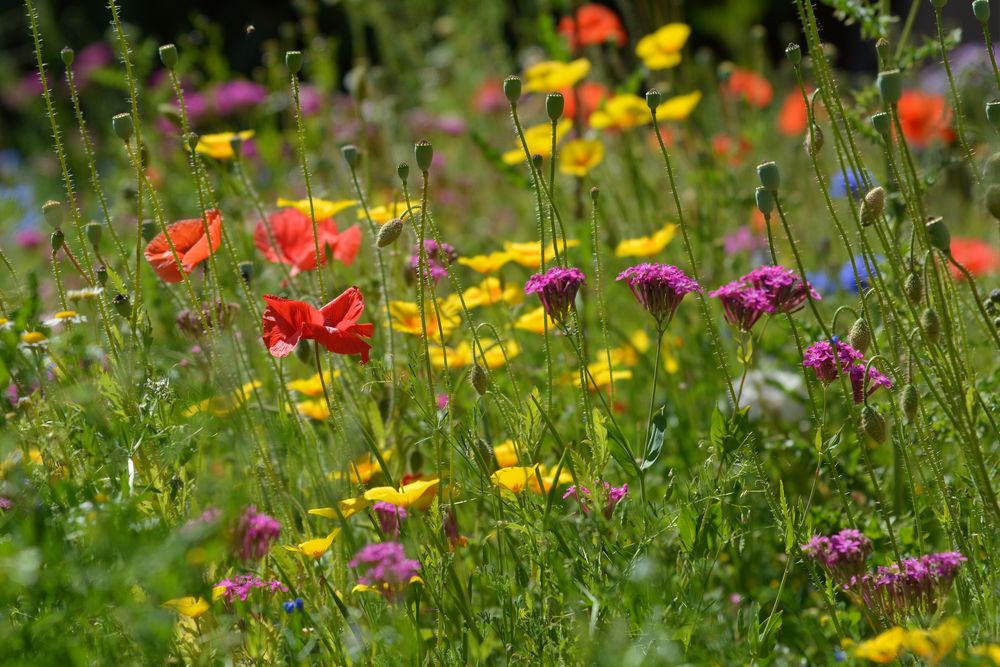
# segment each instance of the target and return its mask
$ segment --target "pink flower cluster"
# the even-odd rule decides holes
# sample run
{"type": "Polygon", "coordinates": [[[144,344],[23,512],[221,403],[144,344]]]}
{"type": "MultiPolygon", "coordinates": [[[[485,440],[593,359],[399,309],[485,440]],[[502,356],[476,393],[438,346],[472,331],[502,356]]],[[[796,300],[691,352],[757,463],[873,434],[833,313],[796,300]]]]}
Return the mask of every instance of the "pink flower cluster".
{"type": "Polygon", "coordinates": [[[652,315],[660,329],[669,324],[684,296],[689,293],[702,290],[699,284],[675,266],[655,263],[646,263],[627,268],[617,276],[617,281],[626,281],[638,302],[652,315]]]}
{"type": "Polygon", "coordinates": [[[845,589],[851,590],[859,596],[865,605],[893,623],[898,623],[912,616],[928,616],[934,614],[948,592],[962,562],[968,559],[959,552],[950,551],[930,554],[915,558],[904,559],[901,564],[895,563],[889,566],[879,566],[874,573],[854,577],[844,585],[845,589]]]}
{"type": "Polygon", "coordinates": [[[528,294],[537,293],[544,309],[548,316],[558,323],[562,323],[572,307],[580,286],[585,284],[585,274],[577,268],[554,267],[543,273],[536,274],[530,277],[525,285],[524,291],[528,294]]]}
{"type": "Polygon", "coordinates": [[[853,577],[863,574],[866,560],[872,549],[872,542],[856,529],[844,529],[831,536],[814,535],[806,544],[800,546],[807,555],[827,569],[835,580],[841,583],[847,582],[853,577]]]}
{"type": "Polygon", "coordinates": [[[235,536],[237,555],[244,562],[257,562],[265,556],[273,542],[280,536],[280,523],[275,519],[265,514],[257,512],[256,506],[249,506],[240,518],[236,527],[235,536]]]}
{"type": "Polygon", "coordinates": [[[349,567],[356,568],[366,567],[366,571],[359,579],[360,583],[379,588],[387,597],[400,590],[418,573],[421,567],[418,561],[406,558],[403,546],[397,542],[384,542],[367,545],[360,550],[349,563],[349,567]]]}
{"type": "MultiPolygon", "coordinates": [[[[454,247],[447,243],[438,244],[434,239],[426,239],[424,243],[424,250],[426,254],[427,270],[429,281],[438,282],[447,275],[447,267],[458,259],[458,254],[454,247]]],[[[413,253],[409,259],[410,267],[413,277],[418,274],[420,261],[419,244],[414,247],[413,253]]]]}
{"type": "Polygon", "coordinates": [[[222,596],[228,604],[235,600],[246,601],[252,592],[259,589],[272,594],[279,592],[286,592],[290,589],[279,581],[265,581],[253,574],[237,575],[233,578],[227,578],[217,583],[215,587],[223,587],[222,596]]]}
{"type": "Polygon", "coordinates": [[[382,532],[387,536],[396,537],[399,535],[400,521],[407,517],[407,512],[403,508],[387,502],[381,501],[375,503],[372,507],[379,521],[382,532]]]}
{"type": "Polygon", "coordinates": [[[825,384],[829,384],[839,376],[838,368],[847,371],[851,383],[853,397],[856,404],[862,402],[880,387],[892,388],[893,384],[891,379],[873,366],[868,366],[866,378],[866,366],[863,354],[835,337],[830,341],[818,341],[805,350],[803,357],[803,366],[813,369],[818,379],[825,384]]]}
{"type": "Polygon", "coordinates": [[[778,265],[763,265],[738,279],[727,284],[710,293],[709,296],[719,298],[723,306],[725,319],[732,325],[748,333],[763,314],[790,313],[799,309],[810,296],[815,300],[820,300],[821,296],[807,283],[803,282],[795,272],[778,265]]]}
{"type": "MultiPolygon", "coordinates": [[[[628,492],[628,485],[624,484],[620,487],[613,487],[607,482],[603,482],[604,489],[607,499],[604,508],[604,516],[610,520],[615,508],[628,492]]],[[[590,509],[587,502],[585,502],[584,497],[589,498],[591,494],[590,490],[583,486],[571,485],[564,494],[562,499],[573,498],[578,502],[584,514],[589,513],[590,509]]]]}

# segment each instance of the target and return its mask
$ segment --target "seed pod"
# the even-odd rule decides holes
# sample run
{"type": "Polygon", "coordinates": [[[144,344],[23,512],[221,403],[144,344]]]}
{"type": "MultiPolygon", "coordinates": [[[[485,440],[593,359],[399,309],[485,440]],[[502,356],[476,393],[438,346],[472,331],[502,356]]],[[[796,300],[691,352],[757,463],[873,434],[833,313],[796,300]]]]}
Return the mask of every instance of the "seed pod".
{"type": "Polygon", "coordinates": [[[134,129],[131,115],[127,113],[122,113],[113,116],[112,123],[115,134],[121,139],[127,143],[130,139],[134,129]]]}
{"type": "Polygon", "coordinates": [[[919,402],[919,395],[913,384],[906,384],[903,388],[900,396],[899,403],[901,410],[908,420],[913,421],[917,413],[919,402]]]}
{"type": "Polygon", "coordinates": [[[646,103],[651,112],[655,111],[659,107],[662,97],[660,92],[655,89],[650,89],[645,96],[646,103]]]}
{"type": "Polygon", "coordinates": [[[797,43],[790,43],[785,50],[786,56],[793,66],[796,66],[800,64],[802,59],[801,48],[797,43]]]}
{"type": "Polygon", "coordinates": [[[63,220],[61,206],[61,202],[54,200],[47,200],[42,206],[42,210],[43,216],[48,224],[54,229],[60,229],[63,220]]]}
{"type": "Polygon", "coordinates": [[[85,224],[85,229],[86,235],[91,244],[96,248],[99,246],[102,235],[102,226],[99,222],[93,221],[85,224]]]}
{"type": "Polygon", "coordinates": [[[853,347],[863,354],[867,351],[867,349],[871,342],[872,333],[867,321],[863,318],[859,318],[852,326],[848,335],[848,343],[853,347]]]}
{"type": "Polygon", "coordinates": [[[51,235],[50,240],[53,253],[57,252],[63,247],[65,239],[63,233],[60,229],[56,229],[51,235]]]}
{"type": "Polygon", "coordinates": [[[126,318],[130,316],[131,310],[130,299],[125,294],[118,293],[112,300],[112,304],[117,313],[122,317],[126,318]]]}
{"type": "Polygon", "coordinates": [[[173,70],[176,66],[178,58],[176,46],[170,42],[159,47],[158,51],[161,62],[168,70],[173,70]]]}
{"type": "Polygon", "coordinates": [[[902,93],[902,79],[901,72],[897,69],[880,72],[877,78],[877,85],[881,99],[885,105],[890,106],[898,103],[902,93]]]}
{"type": "Polygon", "coordinates": [[[920,319],[920,324],[932,344],[937,344],[940,337],[941,329],[941,321],[935,309],[927,308],[922,313],[920,319]]]}
{"type": "Polygon", "coordinates": [[[873,127],[884,139],[890,137],[892,124],[889,114],[885,112],[877,112],[870,117],[870,121],[873,127]]]}
{"type": "Polygon", "coordinates": [[[353,169],[356,168],[359,162],[360,156],[358,148],[355,145],[349,144],[342,147],[341,151],[344,158],[349,167],[353,169]]]}
{"type": "Polygon", "coordinates": [[[822,149],[825,141],[825,137],[822,129],[820,126],[813,124],[811,132],[807,132],[803,143],[804,149],[808,155],[813,156],[817,155],[822,149]]]}
{"type": "Polygon", "coordinates": [[[421,140],[415,144],[414,150],[415,160],[419,170],[423,172],[429,171],[433,158],[433,146],[428,140],[421,140]]]}
{"type": "Polygon", "coordinates": [[[64,64],[67,68],[71,67],[74,61],[75,57],[75,53],[73,49],[67,46],[64,46],[60,53],[61,58],[64,64]]]}
{"type": "Polygon", "coordinates": [[[990,302],[995,305],[1000,305],[1000,289],[993,289],[990,293],[989,298],[990,302]]]}
{"type": "Polygon", "coordinates": [[[249,286],[251,285],[254,273],[252,261],[243,261],[238,264],[238,268],[242,279],[249,286]]]}
{"type": "Polygon", "coordinates": [[[912,304],[918,304],[922,301],[923,295],[923,283],[919,275],[915,273],[910,273],[905,280],[904,285],[904,292],[912,304]]]}
{"type": "Polygon", "coordinates": [[[995,128],[1000,129],[1000,101],[996,100],[986,103],[986,116],[991,125],[995,128]]]}
{"type": "Polygon", "coordinates": [[[408,180],[409,172],[409,166],[407,162],[403,161],[397,164],[397,175],[401,182],[405,184],[408,180]]]}
{"type": "Polygon", "coordinates": [[[943,9],[947,4],[948,0],[931,0],[931,4],[938,10],[943,9]]]}
{"type": "Polygon", "coordinates": [[[883,416],[873,407],[866,405],[862,410],[860,420],[861,430],[877,444],[882,444],[887,440],[888,432],[888,426],[883,416]]]}
{"type": "Polygon", "coordinates": [[[489,378],[484,368],[477,363],[472,366],[469,373],[471,384],[480,396],[485,395],[489,384],[489,378]]]}
{"type": "Polygon", "coordinates": [[[876,51],[878,56],[879,64],[882,66],[890,66],[892,56],[890,43],[886,38],[882,37],[876,41],[876,51]]]}
{"type": "Polygon", "coordinates": [[[946,225],[941,217],[935,217],[926,222],[926,227],[931,246],[946,254],[950,254],[951,238],[946,225]]]}
{"type": "Polygon", "coordinates": [[[103,287],[106,283],[108,279],[108,274],[106,266],[102,264],[95,269],[97,283],[103,287]]]}
{"type": "MultiPolygon", "coordinates": [[[[1000,152],[991,155],[984,164],[983,173],[984,180],[992,184],[1000,184],[1000,152]]],[[[996,104],[1000,105],[1000,101],[996,104]]]]}
{"type": "Polygon", "coordinates": [[[301,51],[287,51],[285,55],[285,64],[290,73],[294,75],[300,71],[302,66],[302,55],[301,51]]]}
{"type": "Polygon", "coordinates": [[[403,221],[399,218],[394,218],[380,228],[377,237],[377,243],[378,247],[382,248],[390,245],[396,241],[402,232],[404,225],[403,221]]]}
{"type": "Polygon", "coordinates": [[[596,203],[599,198],[600,191],[598,187],[592,187],[590,191],[592,202],[596,203]]]}
{"type": "Polygon", "coordinates": [[[521,81],[517,76],[511,75],[506,78],[503,83],[503,91],[505,96],[509,103],[516,104],[520,98],[522,88],[521,81]]]}
{"type": "Polygon", "coordinates": [[[757,166],[757,173],[762,186],[771,192],[772,194],[777,192],[780,186],[780,170],[774,161],[761,164],[757,166]]]}
{"type": "Polygon", "coordinates": [[[197,149],[197,147],[200,141],[200,138],[198,134],[194,132],[189,132],[186,137],[186,142],[189,149],[193,154],[197,149]]]}
{"type": "Polygon", "coordinates": [[[972,4],[973,13],[979,22],[984,25],[988,23],[990,18],[990,5],[989,0],[975,0],[972,4]]]}
{"type": "Polygon", "coordinates": [[[773,211],[774,205],[774,201],[772,193],[762,186],[758,186],[755,191],[756,205],[765,218],[769,217],[773,211]]]}
{"type": "Polygon", "coordinates": [[[563,115],[565,99],[561,93],[555,92],[547,95],[545,103],[546,112],[549,119],[554,122],[559,120],[563,115]]]}
{"type": "Polygon", "coordinates": [[[886,200],[887,193],[883,187],[879,186],[874,188],[869,192],[865,196],[862,203],[860,216],[862,226],[868,226],[874,223],[883,212],[886,200]]]}
{"type": "Polygon", "coordinates": [[[986,207],[990,214],[1000,222],[1000,185],[990,185],[986,192],[985,199],[986,207]]]}

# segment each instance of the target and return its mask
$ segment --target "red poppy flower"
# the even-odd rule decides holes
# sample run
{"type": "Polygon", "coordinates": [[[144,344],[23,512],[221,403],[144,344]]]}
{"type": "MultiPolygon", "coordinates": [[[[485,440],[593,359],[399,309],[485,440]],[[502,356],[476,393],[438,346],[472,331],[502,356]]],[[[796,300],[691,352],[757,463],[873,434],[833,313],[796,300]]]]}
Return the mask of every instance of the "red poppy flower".
{"type": "Polygon", "coordinates": [[[364,299],[358,287],[351,287],[319,310],[304,302],[268,295],[264,296],[267,307],[262,316],[262,338],[269,352],[277,358],[289,355],[301,339],[314,340],[334,353],[351,355],[360,354],[362,363],[368,363],[370,346],[363,338],[372,338],[374,330],[372,323],[361,324],[357,322],[364,309],[364,299]]]}
{"type": "Polygon", "coordinates": [[[205,212],[211,244],[205,233],[205,223],[201,218],[179,221],[169,226],[166,234],[160,233],[149,242],[143,254],[161,280],[170,283],[181,282],[183,278],[170,247],[171,240],[185,274],[190,274],[194,267],[206,259],[218,249],[221,241],[221,230],[222,218],[219,210],[215,209],[205,212]]]}
{"type": "Polygon", "coordinates": [[[474,94],[473,99],[472,106],[474,110],[480,113],[492,113],[508,109],[508,102],[503,92],[503,80],[490,78],[483,82],[474,94]]]}
{"type": "Polygon", "coordinates": [[[800,136],[806,131],[808,123],[808,113],[806,103],[800,91],[796,90],[786,96],[779,113],[777,125],[779,132],[787,136],[800,136]]]}
{"type": "Polygon", "coordinates": [[[581,46],[602,44],[613,40],[618,47],[624,46],[627,40],[626,34],[621,22],[616,14],[608,8],[598,4],[591,3],[582,6],[576,13],[576,19],[569,16],[563,17],[559,22],[558,31],[568,38],[571,48],[575,50],[581,46]]]}
{"type": "MultiPolygon", "coordinates": [[[[976,278],[995,273],[1000,267],[1000,255],[995,248],[979,239],[954,237],[951,240],[951,251],[954,258],[961,264],[976,278]]],[[[964,279],[963,275],[954,265],[949,263],[950,270],[955,280],[964,279]]]]}
{"type": "Polygon", "coordinates": [[[949,144],[956,137],[951,129],[952,110],[944,96],[927,93],[917,90],[908,90],[903,92],[898,103],[898,114],[905,138],[912,145],[919,148],[925,147],[935,139],[949,144]]]}
{"type": "MultiPolygon", "coordinates": [[[[316,252],[311,218],[294,208],[285,208],[269,216],[267,225],[262,221],[258,222],[254,232],[254,242],[265,258],[272,262],[288,264],[292,267],[291,276],[302,272],[316,269],[316,252]]],[[[326,264],[325,245],[332,249],[334,258],[349,266],[354,260],[361,244],[361,230],[356,224],[340,233],[333,218],[317,221],[317,234],[321,250],[321,263],[326,264]]]]}
{"type": "Polygon", "coordinates": [[[731,73],[724,87],[724,92],[735,97],[742,98],[750,105],[757,108],[766,107],[773,99],[773,89],[769,81],[757,73],[744,69],[736,68],[731,73]]]}
{"type": "Polygon", "coordinates": [[[730,165],[737,166],[744,160],[751,150],[751,146],[748,140],[742,137],[737,140],[726,134],[718,134],[713,137],[712,142],[713,151],[718,159],[726,161],[730,165]]]}
{"type": "Polygon", "coordinates": [[[611,92],[605,87],[598,83],[586,82],[577,86],[576,90],[569,88],[561,91],[564,98],[564,117],[572,119],[576,118],[577,112],[577,96],[582,108],[581,121],[587,123],[591,114],[598,109],[603,101],[611,97],[611,92]]]}

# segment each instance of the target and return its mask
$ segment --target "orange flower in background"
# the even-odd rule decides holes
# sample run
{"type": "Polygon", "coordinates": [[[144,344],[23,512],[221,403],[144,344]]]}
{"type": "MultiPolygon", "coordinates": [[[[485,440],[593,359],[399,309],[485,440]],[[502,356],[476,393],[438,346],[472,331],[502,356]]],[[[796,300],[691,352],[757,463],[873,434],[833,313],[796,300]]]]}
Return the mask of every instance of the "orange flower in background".
{"type": "Polygon", "coordinates": [[[757,108],[764,108],[773,100],[773,88],[768,80],[755,72],[739,68],[735,68],[731,73],[726,83],[723,87],[724,92],[734,97],[743,99],[750,105],[757,108]]]}
{"type": "Polygon", "coordinates": [[[360,354],[362,363],[368,363],[370,345],[364,338],[372,338],[374,331],[372,323],[362,324],[357,322],[364,310],[364,299],[358,287],[351,287],[319,310],[304,302],[268,295],[263,296],[267,306],[262,318],[262,339],[272,356],[280,358],[289,355],[301,339],[314,340],[333,353],[351,355],[360,354]]]}
{"type": "Polygon", "coordinates": [[[145,250],[145,257],[161,280],[170,283],[182,282],[182,276],[170,246],[171,241],[185,275],[190,274],[196,265],[205,260],[218,249],[221,241],[221,229],[222,219],[220,210],[214,209],[205,212],[209,236],[206,236],[206,225],[204,220],[200,218],[179,221],[169,226],[166,233],[160,233],[150,241],[145,250]]]}
{"type": "Polygon", "coordinates": [[[787,136],[800,136],[806,131],[808,124],[808,112],[806,104],[800,91],[792,91],[785,97],[778,118],[777,125],[778,131],[787,136]]]}
{"type": "Polygon", "coordinates": [[[730,135],[724,134],[718,134],[713,137],[712,142],[713,152],[718,159],[725,161],[730,165],[736,166],[742,163],[749,153],[751,149],[751,145],[747,139],[742,137],[735,141],[730,135]]]}
{"type": "Polygon", "coordinates": [[[571,48],[576,49],[582,46],[597,45],[612,41],[619,47],[624,46],[627,40],[625,31],[619,18],[613,11],[602,5],[590,3],[582,6],[577,12],[575,19],[570,16],[563,17],[558,24],[558,31],[567,37],[571,48]]]}
{"type": "Polygon", "coordinates": [[[593,112],[599,108],[604,100],[610,98],[612,94],[606,87],[598,83],[590,82],[584,82],[574,88],[570,87],[561,91],[564,99],[564,118],[577,118],[577,98],[579,98],[580,107],[582,111],[580,115],[582,121],[586,123],[593,112]]]}
{"type": "Polygon", "coordinates": [[[898,104],[899,119],[906,140],[912,145],[919,148],[926,146],[936,139],[949,144],[955,136],[951,128],[952,110],[944,96],[915,90],[908,90],[903,92],[898,104]]]}
{"type": "MultiPolygon", "coordinates": [[[[310,217],[293,208],[286,208],[270,215],[267,222],[258,220],[254,233],[254,243],[268,261],[290,265],[292,277],[300,272],[316,269],[316,242],[310,217]]],[[[316,222],[316,232],[320,247],[320,263],[326,265],[325,247],[331,247],[335,259],[349,266],[354,260],[361,245],[361,230],[356,224],[340,233],[334,220],[329,218],[316,222]]]]}
{"type": "MultiPolygon", "coordinates": [[[[973,277],[981,277],[995,273],[1000,267],[1000,253],[990,244],[978,239],[954,237],[951,240],[951,251],[954,259],[965,267],[973,277]]],[[[965,278],[959,269],[949,263],[952,275],[957,281],[965,278]]]]}

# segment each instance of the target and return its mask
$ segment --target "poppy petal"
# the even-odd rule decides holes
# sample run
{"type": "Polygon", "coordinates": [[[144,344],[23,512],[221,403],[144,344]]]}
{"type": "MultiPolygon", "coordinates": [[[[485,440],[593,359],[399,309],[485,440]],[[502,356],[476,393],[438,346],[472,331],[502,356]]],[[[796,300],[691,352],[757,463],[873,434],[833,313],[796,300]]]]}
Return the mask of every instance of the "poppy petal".
{"type": "Polygon", "coordinates": [[[346,266],[352,265],[360,248],[362,237],[361,228],[357,225],[352,226],[340,233],[336,242],[333,246],[333,250],[334,258],[341,262],[346,266]]]}
{"type": "Polygon", "coordinates": [[[358,320],[364,309],[364,298],[358,287],[350,287],[336,298],[325,305],[319,311],[323,318],[323,323],[327,326],[342,328],[346,325],[353,324],[358,320]]]}
{"type": "Polygon", "coordinates": [[[184,268],[188,273],[198,264],[205,260],[218,249],[221,242],[221,232],[222,218],[219,210],[214,209],[205,212],[205,220],[199,219],[183,222],[192,222],[197,223],[199,236],[196,242],[189,247],[182,257],[184,268]],[[210,238],[204,235],[206,220],[210,238]]]}
{"type": "Polygon", "coordinates": [[[312,338],[332,352],[339,354],[351,355],[360,354],[362,364],[366,364],[369,359],[370,344],[359,337],[333,327],[319,325],[310,323],[305,326],[307,337],[312,338]]]}
{"type": "Polygon", "coordinates": [[[304,302],[268,295],[263,298],[268,305],[262,317],[263,330],[262,338],[267,348],[274,357],[288,356],[302,337],[311,338],[307,330],[307,325],[321,323],[321,316],[317,310],[304,302]]]}

